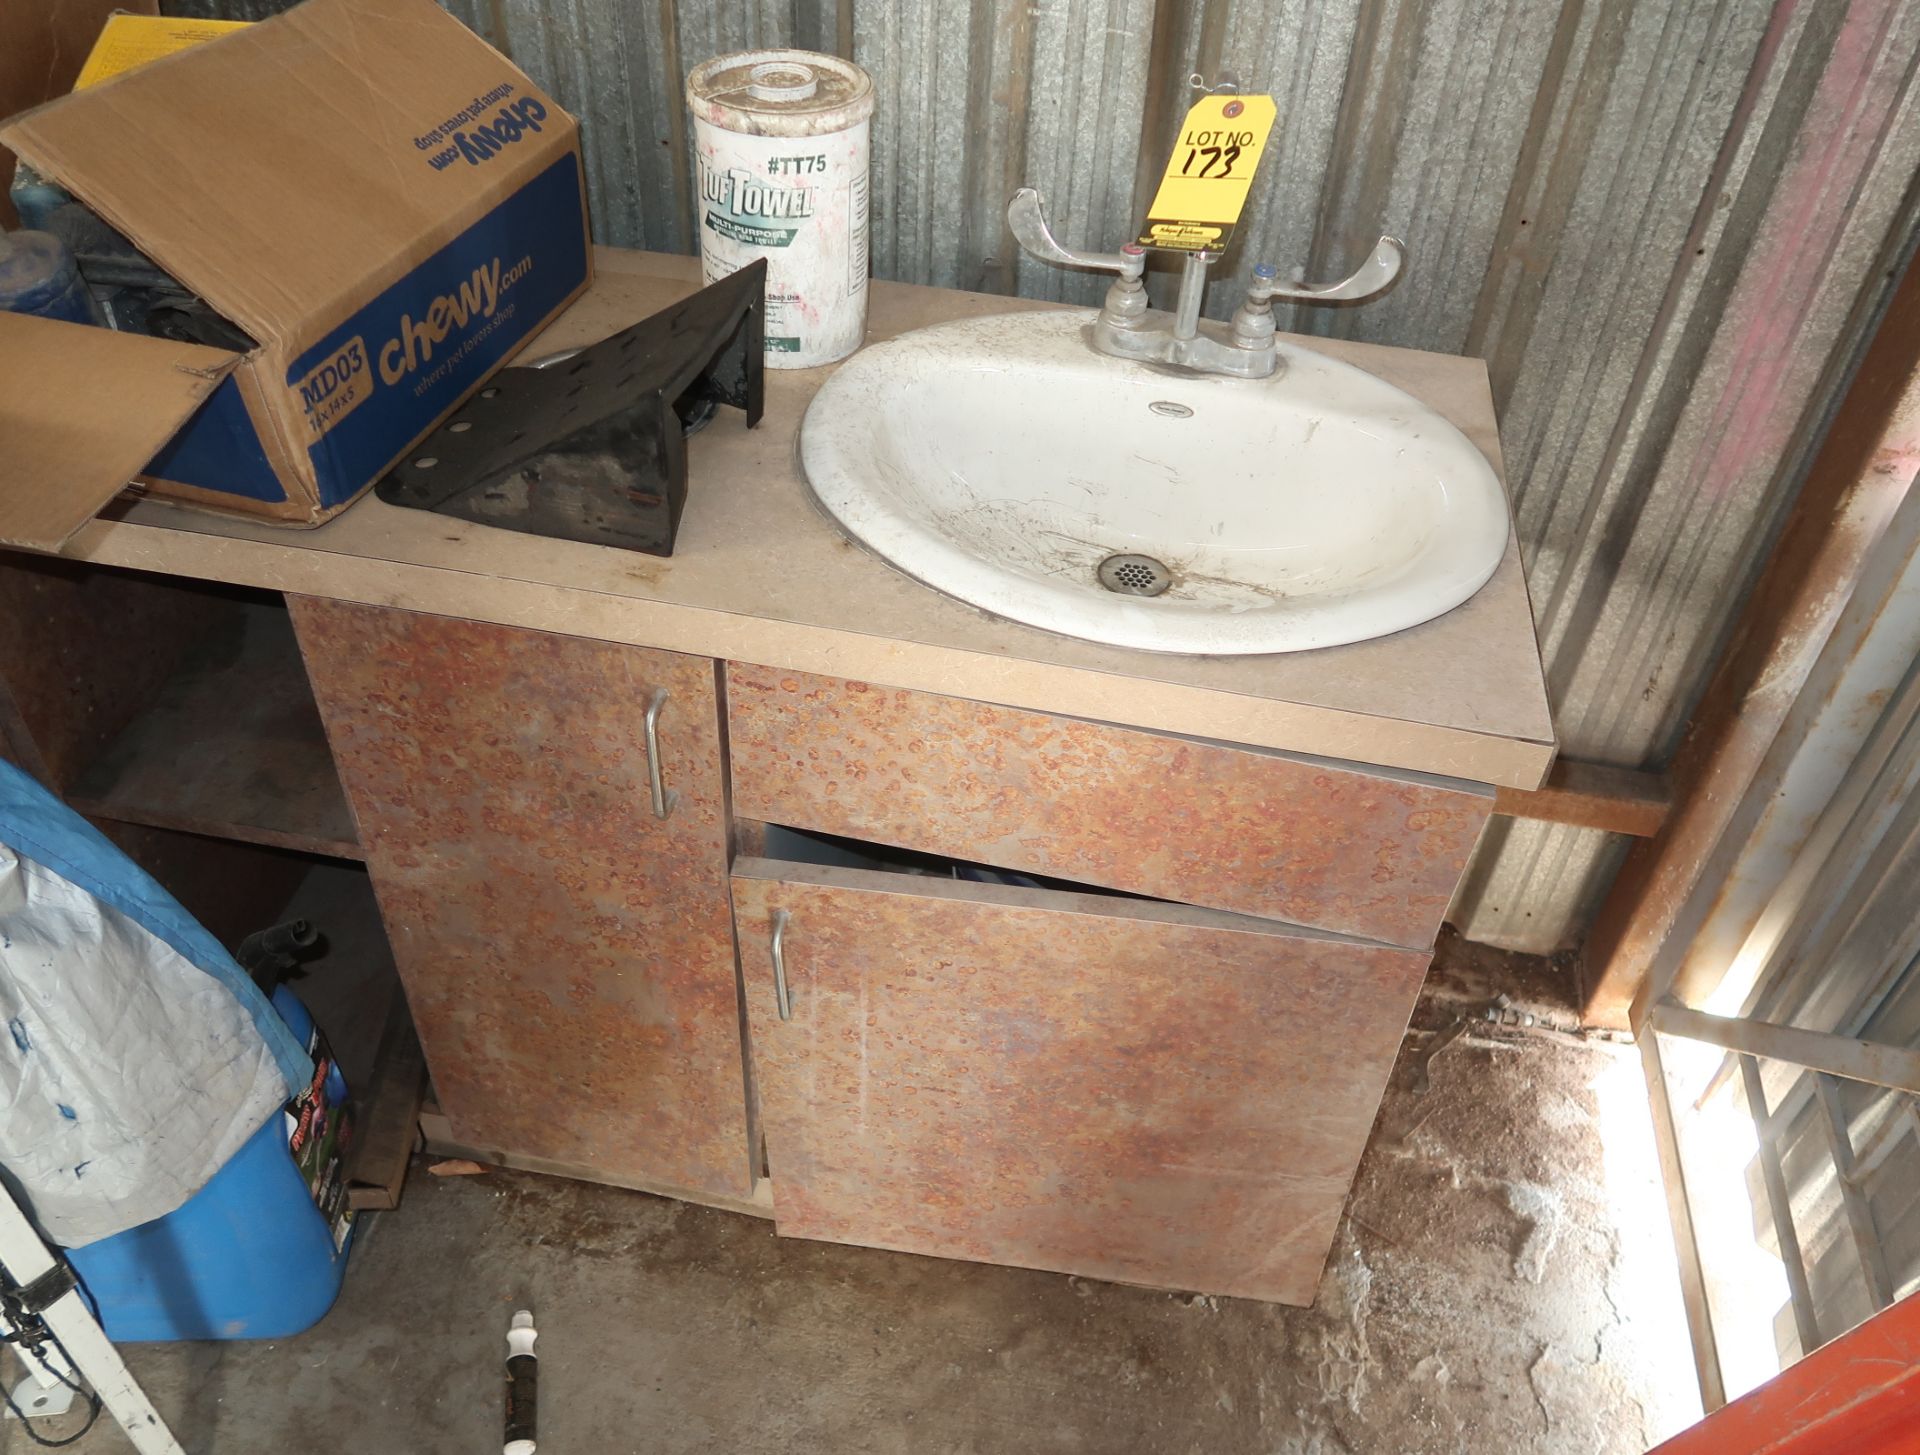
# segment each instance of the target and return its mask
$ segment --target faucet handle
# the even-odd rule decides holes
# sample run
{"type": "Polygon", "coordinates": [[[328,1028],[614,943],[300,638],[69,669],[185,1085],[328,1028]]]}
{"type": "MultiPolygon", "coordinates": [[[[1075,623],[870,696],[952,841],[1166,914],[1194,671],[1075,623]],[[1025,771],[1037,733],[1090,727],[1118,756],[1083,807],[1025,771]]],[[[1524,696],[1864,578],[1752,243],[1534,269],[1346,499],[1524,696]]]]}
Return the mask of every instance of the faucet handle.
{"type": "Polygon", "coordinates": [[[1062,265],[1111,271],[1128,280],[1138,280],[1145,271],[1146,250],[1130,245],[1119,254],[1103,254],[1077,251],[1065,247],[1053,235],[1045,218],[1041,194],[1035,188],[1023,187],[1015,192],[1008,206],[1007,217],[1010,228],[1022,248],[1036,258],[1062,265]]]}
{"type": "Polygon", "coordinates": [[[1264,277],[1261,269],[1255,269],[1255,281],[1248,291],[1249,301],[1265,303],[1270,299],[1316,302],[1352,301],[1368,298],[1384,290],[1402,272],[1405,256],[1404,244],[1390,236],[1381,236],[1368,260],[1350,276],[1336,283],[1313,286],[1287,287],[1276,285],[1270,268],[1264,277]]]}

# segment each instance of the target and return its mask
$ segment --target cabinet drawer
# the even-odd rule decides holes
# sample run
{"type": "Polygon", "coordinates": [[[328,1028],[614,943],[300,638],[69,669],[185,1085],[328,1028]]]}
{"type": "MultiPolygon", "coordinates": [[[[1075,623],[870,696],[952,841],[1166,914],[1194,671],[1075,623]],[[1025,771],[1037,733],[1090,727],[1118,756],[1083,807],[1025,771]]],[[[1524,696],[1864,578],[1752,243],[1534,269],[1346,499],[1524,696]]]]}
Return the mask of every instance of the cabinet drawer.
{"type": "Polygon", "coordinates": [[[1427,961],[1426,955],[1186,906],[745,858],[734,866],[733,891],[777,1226],[783,1234],[1298,1304],[1311,1302],[1427,961]],[[782,1018],[771,938],[777,922],[787,1001],[782,1018]]]}
{"type": "Polygon", "coordinates": [[[462,1144],[577,1167],[579,1174],[737,1196],[751,1187],[750,1139],[729,896],[717,676],[711,659],[361,605],[294,597],[296,627],[440,1103],[462,1144]],[[653,735],[645,727],[649,705],[663,692],[653,735]],[[662,817],[653,798],[653,768],[660,772],[662,817]]]}
{"type": "Polygon", "coordinates": [[[1464,784],[793,672],[728,663],[727,689],[734,809],[740,815],[1405,945],[1429,947],[1493,804],[1491,790],[1464,784]]]}

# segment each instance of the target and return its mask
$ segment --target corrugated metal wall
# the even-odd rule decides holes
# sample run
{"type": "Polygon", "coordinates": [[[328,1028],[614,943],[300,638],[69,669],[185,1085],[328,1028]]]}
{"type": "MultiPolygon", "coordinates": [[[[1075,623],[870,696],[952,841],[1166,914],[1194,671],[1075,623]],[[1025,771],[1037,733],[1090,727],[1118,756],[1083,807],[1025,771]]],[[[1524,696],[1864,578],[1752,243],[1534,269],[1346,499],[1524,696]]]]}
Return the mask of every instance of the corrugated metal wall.
{"type": "MultiPolygon", "coordinates": [[[[1830,405],[1915,235],[1920,6],[1900,0],[854,0],[447,0],[447,4],[582,117],[596,233],[602,242],[688,251],[690,236],[680,75],[720,50],[796,43],[851,55],[876,76],[872,258],[879,277],[1091,302],[1102,282],[1018,259],[1000,210],[1018,183],[1039,185],[1070,245],[1112,247],[1134,227],[1196,72],[1276,94],[1281,121],[1227,275],[1241,281],[1256,260],[1313,277],[1343,275],[1383,230],[1408,241],[1409,276],[1376,305],[1296,311],[1292,329],[1485,357],[1489,361],[1559,729],[1568,754],[1636,767],[1663,764],[1830,405]]],[[[1617,863],[1617,844],[1592,833],[1502,822],[1492,833],[1453,917],[1470,936],[1523,949],[1551,950],[1577,937],[1617,863]]],[[[276,0],[181,0],[174,10],[256,15],[276,0]]],[[[1220,283],[1209,311],[1224,316],[1238,289],[1220,283]]]]}

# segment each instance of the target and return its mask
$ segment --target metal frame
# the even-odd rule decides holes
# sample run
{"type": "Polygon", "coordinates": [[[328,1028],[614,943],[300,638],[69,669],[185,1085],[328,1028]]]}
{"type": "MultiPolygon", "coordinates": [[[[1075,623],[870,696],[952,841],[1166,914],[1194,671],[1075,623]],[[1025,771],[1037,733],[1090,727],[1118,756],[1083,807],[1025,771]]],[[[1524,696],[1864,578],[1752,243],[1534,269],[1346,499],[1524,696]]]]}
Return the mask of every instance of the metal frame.
{"type": "Polygon", "coordinates": [[[1710,1413],[1727,1403],[1700,1251],[1679,1150],[1678,1137],[1657,1036],[1648,1028],[1636,1037],[1649,1094],[1656,1144],[1677,1253],[1683,1299],[1704,1410],[1710,1413]]]}
{"type": "MultiPolygon", "coordinates": [[[[72,1366],[91,1382],[105,1409],[116,1418],[138,1455],[184,1455],[182,1449],[129,1371],[93,1316],[78,1289],[71,1286],[41,1310],[41,1318],[63,1346],[72,1366]]],[[[27,1287],[56,1269],[56,1259],[6,1189],[0,1186],[0,1265],[17,1286],[27,1287]]]]}
{"type": "MultiPolygon", "coordinates": [[[[1912,465],[1920,424],[1920,272],[1905,251],[1889,262],[1902,273],[1876,336],[1851,384],[1670,772],[1672,811],[1631,853],[1589,937],[1588,1021],[1632,1024],[1642,1048],[1706,1407],[1725,1402],[1703,1273],[1656,1037],[1667,1036],[1718,1046],[1728,1053],[1705,1094],[1740,1076],[1754,1121],[1767,1214],[1777,1233],[1803,1350],[1819,1346],[1821,1311],[1814,1309],[1781,1161],[1787,1137],[1813,1130],[1830,1156],[1843,1221],[1871,1304],[1884,1309],[1895,1293],[1864,1183],[1886,1154],[1912,1145],[1873,1115],[1878,1143],[1857,1151],[1839,1080],[1920,1096],[1920,1050],[1869,1039],[1879,1007],[1915,972],[1903,880],[1920,838],[1920,680],[1912,646],[1920,629],[1920,472],[1912,465]],[[1787,1084],[1759,1069],[1759,1059],[1800,1070],[1787,1084]],[[1737,1014],[1715,1015],[1700,1008],[1713,995],[1737,1014]]],[[[1920,1139],[1920,1113],[1907,1106],[1903,1126],[1920,1139]]]]}
{"type": "Polygon", "coordinates": [[[1798,1237],[1776,1138],[1769,1121],[1768,1104],[1757,1061],[1752,1055],[1740,1055],[1739,1064],[1749,1110],[1754,1123],[1769,1212],[1788,1286],[1802,1357],[1816,1350],[1823,1342],[1812,1297],[1804,1254],[1798,1237]]]}
{"type": "MultiPolygon", "coordinates": [[[[1727,1403],[1706,1281],[1680,1153],[1678,1133],[1658,1045],[1660,1034],[1722,1047],[1739,1074],[1754,1127],[1766,1201],[1788,1287],[1802,1358],[1825,1343],[1782,1164],[1780,1143],[1811,1096],[1820,1104],[1819,1124],[1834,1165],[1848,1231],[1873,1308],[1882,1312],[1894,1302],[1895,1291],[1878,1230],[1862,1186],[1866,1171],[1856,1154],[1839,1084],[1844,1079],[1920,1097],[1920,1051],[1745,1018],[1711,1015],[1668,999],[1651,1006],[1638,1035],[1681,1274],[1681,1281],[1704,1410],[1710,1413],[1727,1403]],[[1763,1057],[1805,1072],[1778,1107],[1770,1107],[1758,1063],[1763,1057]]],[[[1903,1110],[1906,1129],[1920,1140],[1920,1108],[1910,1101],[1903,1110]]]]}
{"type": "Polygon", "coordinates": [[[1861,1186],[1862,1177],[1856,1162],[1852,1139],[1838,1082],[1834,1076],[1818,1071],[1811,1076],[1822,1111],[1820,1122],[1826,1137],[1829,1153],[1834,1161],[1845,1214],[1863,1278],[1876,1312],[1890,1306],[1894,1299],[1893,1284],[1871,1208],[1861,1186]]]}
{"type": "Polygon", "coordinates": [[[1653,1006],[1646,1022],[1656,1032],[1719,1046],[1747,1057],[1756,1056],[1920,1096],[1920,1051],[1868,1040],[1815,1031],[1748,1018],[1719,1016],[1697,1011],[1670,1000],[1653,1006]]]}

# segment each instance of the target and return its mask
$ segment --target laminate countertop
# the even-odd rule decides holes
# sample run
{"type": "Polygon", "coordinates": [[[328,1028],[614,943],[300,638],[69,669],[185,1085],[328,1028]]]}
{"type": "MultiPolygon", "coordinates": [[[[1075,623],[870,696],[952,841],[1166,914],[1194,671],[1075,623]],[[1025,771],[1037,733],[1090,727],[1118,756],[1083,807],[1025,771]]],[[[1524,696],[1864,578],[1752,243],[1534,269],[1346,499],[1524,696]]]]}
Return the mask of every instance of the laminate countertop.
{"type": "MultiPolygon", "coordinates": [[[[326,525],[301,531],[149,501],[117,504],[72,539],[63,554],[96,563],[407,609],[788,668],[1265,747],[1531,789],[1541,783],[1553,758],[1553,737],[1532,614],[1514,539],[1493,578],[1470,601],[1435,621],[1373,641],[1300,653],[1235,657],[1179,657],[1089,643],[1003,620],[922,586],[846,537],[811,497],[798,464],[797,435],[806,406],[831,369],[766,372],[766,416],[753,431],[730,409],[689,442],[689,498],[672,558],[524,535],[385,504],[369,494],[326,525]]],[[[527,357],[595,341],[699,287],[695,258],[598,249],[594,287],[526,348],[527,357]]],[[[1449,417],[1500,471],[1502,463],[1486,368],[1479,360],[1316,338],[1291,340],[1376,373],[1449,417]]],[[[871,287],[869,342],[932,323],[1047,304],[876,281],[871,287]]]]}

